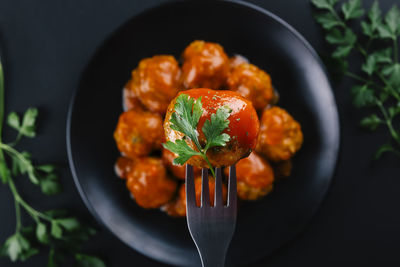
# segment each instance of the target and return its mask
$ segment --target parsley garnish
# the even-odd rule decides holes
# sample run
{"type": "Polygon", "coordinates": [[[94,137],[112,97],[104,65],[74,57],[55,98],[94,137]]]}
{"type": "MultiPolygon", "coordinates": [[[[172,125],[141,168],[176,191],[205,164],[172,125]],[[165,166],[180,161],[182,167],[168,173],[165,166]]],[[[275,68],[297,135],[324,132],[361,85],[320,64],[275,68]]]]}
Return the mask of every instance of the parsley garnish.
{"type": "Polygon", "coordinates": [[[210,120],[206,120],[202,128],[202,132],[204,133],[206,140],[204,146],[201,145],[198,138],[199,134],[197,130],[197,126],[200,118],[203,112],[201,97],[196,100],[185,94],[182,94],[177,97],[173,112],[170,119],[171,124],[170,127],[175,130],[184,134],[183,139],[179,139],[174,142],[169,141],[162,145],[166,148],[179,156],[173,160],[173,164],[182,165],[193,156],[201,156],[207,163],[214,177],[215,175],[213,168],[206,154],[209,148],[220,146],[225,146],[230,139],[229,135],[223,132],[229,125],[228,117],[232,111],[229,107],[225,106],[217,109],[216,113],[212,114],[210,120]],[[185,138],[189,138],[194,144],[197,150],[197,151],[188,145],[185,138]]]}
{"type": "Polygon", "coordinates": [[[347,0],[338,9],[338,0],[310,0],[320,11],[315,16],[316,21],[327,31],[325,40],[334,47],[331,57],[340,67],[343,74],[354,79],[359,83],[351,88],[354,106],[358,108],[373,108],[371,114],[361,120],[361,126],[373,131],[384,125],[389,132],[390,136],[388,141],[377,150],[375,158],[379,158],[384,152],[391,152],[400,156],[400,130],[399,126],[400,104],[400,65],[398,51],[398,39],[400,35],[400,13],[398,8],[395,4],[384,16],[376,0],[366,14],[362,7],[361,0],[347,0]],[[363,63],[357,66],[350,66],[348,58],[352,52],[356,52],[362,57],[363,63]],[[357,35],[351,26],[355,25],[351,20],[359,22],[362,34],[357,35]],[[354,69],[359,69],[358,73],[349,70],[354,69]]]}
{"type": "Polygon", "coordinates": [[[16,112],[11,112],[7,118],[7,124],[18,132],[16,138],[12,143],[4,143],[2,140],[2,130],[4,118],[4,79],[1,62],[0,63],[0,180],[3,184],[7,184],[14,198],[16,222],[15,233],[6,239],[3,245],[0,246],[0,256],[8,257],[13,262],[18,260],[23,261],[38,253],[41,248],[45,246],[49,247],[49,254],[48,267],[56,267],[63,261],[63,257],[66,252],[74,253],[78,266],[84,266],[105,267],[104,263],[99,259],[95,257],[78,253],[83,242],[89,239],[89,237],[95,233],[95,230],[81,224],[78,219],[61,210],[54,210],[43,212],[36,210],[22,198],[14,182],[14,178],[25,175],[35,185],[39,186],[42,192],[47,195],[58,194],[61,190],[55,165],[48,164],[40,165],[34,164],[30,153],[24,151],[20,152],[15,147],[23,137],[33,138],[36,134],[35,129],[36,119],[39,111],[35,108],[30,108],[26,111],[21,119],[16,112]],[[24,226],[21,214],[23,209],[31,218],[34,224],[29,226],[24,226]]]}

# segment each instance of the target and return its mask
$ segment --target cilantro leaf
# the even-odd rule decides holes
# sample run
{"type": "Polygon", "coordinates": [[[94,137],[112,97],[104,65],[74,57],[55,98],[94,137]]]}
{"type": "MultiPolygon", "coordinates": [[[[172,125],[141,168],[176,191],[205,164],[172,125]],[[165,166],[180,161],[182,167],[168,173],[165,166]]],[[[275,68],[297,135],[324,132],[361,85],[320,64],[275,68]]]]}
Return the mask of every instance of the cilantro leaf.
{"type": "Polygon", "coordinates": [[[174,142],[169,141],[163,144],[164,148],[165,148],[178,155],[178,157],[173,160],[173,164],[178,165],[182,165],[193,156],[199,155],[203,155],[199,152],[194,150],[190,147],[189,146],[185,140],[179,140],[179,139],[174,142]]]}
{"type": "Polygon", "coordinates": [[[229,125],[229,120],[227,120],[232,110],[226,107],[219,107],[215,114],[211,114],[211,120],[206,120],[203,126],[202,130],[206,137],[207,143],[204,149],[206,152],[210,148],[216,146],[225,146],[228,141],[229,143],[230,137],[227,133],[222,133],[229,125]]]}
{"type": "Polygon", "coordinates": [[[75,253],[75,258],[78,263],[78,266],[81,267],[106,267],[105,263],[100,259],[97,257],[90,255],[78,253],[76,255],[75,253]]]}
{"type": "Polygon", "coordinates": [[[361,17],[364,13],[364,11],[361,7],[361,1],[359,0],[351,0],[347,2],[345,2],[342,6],[342,11],[346,20],[357,18],[361,17]]]}

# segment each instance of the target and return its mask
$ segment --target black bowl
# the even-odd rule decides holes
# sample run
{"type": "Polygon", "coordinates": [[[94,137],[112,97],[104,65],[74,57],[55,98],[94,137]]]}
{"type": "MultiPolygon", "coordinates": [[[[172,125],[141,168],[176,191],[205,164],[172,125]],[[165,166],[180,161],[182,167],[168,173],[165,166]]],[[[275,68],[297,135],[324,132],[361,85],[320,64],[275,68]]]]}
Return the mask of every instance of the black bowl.
{"type": "Polygon", "coordinates": [[[293,28],[276,16],[252,4],[226,1],[185,1],[168,3],[147,11],[125,23],[102,44],[84,72],[78,89],[70,107],[67,131],[67,142],[70,164],[76,184],[84,201],[94,216],[127,245],[152,258],[170,264],[185,266],[198,266],[200,261],[195,247],[188,232],[185,220],[171,218],[157,210],[145,210],[137,206],[130,197],[124,183],[115,176],[113,166],[118,154],[113,138],[113,133],[121,108],[121,89],[140,60],[158,54],[172,54],[178,58],[185,47],[193,40],[200,39],[220,43],[230,56],[236,53],[246,56],[251,62],[270,73],[274,85],[281,95],[280,105],[286,109],[301,123],[305,138],[301,151],[295,156],[293,172],[290,178],[280,182],[272,193],[260,201],[245,204],[239,211],[236,233],[230,247],[228,258],[229,266],[245,265],[269,254],[299,234],[315,213],[328,189],[335,167],[339,144],[339,127],[337,110],[326,73],[320,60],[309,44],[293,28]]]}

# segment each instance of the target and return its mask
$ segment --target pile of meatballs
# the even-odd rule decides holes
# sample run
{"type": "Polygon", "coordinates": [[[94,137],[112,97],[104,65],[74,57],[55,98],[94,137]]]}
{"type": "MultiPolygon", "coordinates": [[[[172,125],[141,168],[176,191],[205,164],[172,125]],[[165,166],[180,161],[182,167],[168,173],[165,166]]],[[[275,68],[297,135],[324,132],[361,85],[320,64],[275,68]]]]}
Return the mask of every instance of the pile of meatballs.
{"type": "MultiPolygon", "coordinates": [[[[117,147],[121,154],[115,165],[116,174],[126,181],[126,185],[136,203],[143,208],[151,209],[160,208],[170,216],[181,217],[186,215],[185,174],[185,166],[177,166],[172,163],[176,155],[161,146],[165,141],[163,123],[168,105],[180,91],[196,88],[207,88],[215,90],[229,90],[234,91],[251,101],[259,116],[260,128],[256,148],[247,158],[242,159],[236,164],[238,197],[243,200],[257,200],[271,192],[275,180],[289,176],[292,168],[291,159],[304,142],[300,124],[285,110],[277,106],[278,96],[272,85],[270,76],[263,70],[250,63],[244,57],[237,55],[229,58],[220,44],[202,41],[194,41],[186,47],[182,55],[182,65],[172,55],[158,55],[141,60],[123,90],[123,105],[124,111],[120,116],[114,134],[117,147]]],[[[201,186],[201,169],[195,168],[195,184],[197,203],[200,204],[201,186]]],[[[210,177],[209,181],[210,195],[210,203],[214,201],[214,180],[210,177]]],[[[224,199],[226,197],[226,184],[223,188],[224,199]]]]}

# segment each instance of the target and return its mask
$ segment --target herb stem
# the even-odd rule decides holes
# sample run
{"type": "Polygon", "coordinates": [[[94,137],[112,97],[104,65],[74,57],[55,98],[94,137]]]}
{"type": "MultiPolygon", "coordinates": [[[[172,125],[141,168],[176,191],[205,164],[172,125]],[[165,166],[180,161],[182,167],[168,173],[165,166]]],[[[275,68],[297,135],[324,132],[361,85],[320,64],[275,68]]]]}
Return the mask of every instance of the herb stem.
{"type": "Polygon", "coordinates": [[[357,48],[360,53],[365,57],[367,57],[367,53],[365,49],[359,44],[357,44],[357,48]]]}
{"type": "Polygon", "coordinates": [[[206,153],[203,153],[202,155],[204,160],[206,161],[212,174],[215,179],[216,177],[213,167],[210,162],[207,156],[206,157],[206,153]]]}
{"type": "Polygon", "coordinates": [[[380,100],[377,100],[376,103],[379,108],[385,119],[386,124],[389,130],[391,135],[400,146],[400,137],[396,131],[393,127],[392,121],[382,103],[380,100]]]}
{"type": "MultiPolygon", "coordinates": [[[[0,144],[2,144],[2,129],[3,125],[4,109],[4,79],[3,70],[1,62],[0,63],[0,144]]],[[[2,162],[6,165],[5,157],[2,149],[0,147],[0,162],[2,162]]],[[[3,174],[6,177],[2,177],[3,179],[3,181],[7,181],[10,178],[8,172],[4,171],[3,174]]]]}
{"type": "Polygon", "coordinates": [[[21,228],[21,219],[20,206],[16,199],[14,198],[15,213],[16,219],[16,232],[19,232],[21,228]]]}
{"type": "Polygon", "coordinates": [[[16,157],[27,166],[29,166],[27,170],[30,174],[31,173],[34,171],[33,167],[32,167],[30,162],[25,158],[25,156],[11,146],[7,144],[0,143],[0,148],[6,150],[4,151],[8,152],[16,157]]]}
{"type": "Polygon", "coordinates": [[[365,82],[365,83],[370,84],[371,82],[354,73],[347,71],[345,73],[346,77],[347,76],[360,81],[365,82]]]}
{"type": "MultiPolygon", "coordinates": [[[[0,143],[1,141],[2,131],[4,115],[4,77],[3,70],[1,62],[0,63],[0,143]]],[[[2,160],[1,157],[0,160],[2,160]]]]}
{"type": "Polygon", "coordinates": [[[346,27],[346,24],[345,23],[341,18],[333,7],[332,7],[330,8],[329,9],[329,10],[332,14],[337,20],[340,24],[339,25],[343,27],[346,27]]]}
{"type": "Polygon", "coordinates": [[[400,96],[394,89],[387,80],[381,73],[376,74],[378,75],[378,76],[385,85],[385,87],[386,85],[388,89],[389,87],[390,92],[392,95],[392,96],[396,98],[396,100],[400,101],[400,96]]]}
{"type": "Polygon", "coordinates": [[[52,218],[38,211],[33,208],[27,203],[25,201],[20,195],[12,179],[9,179],[8,182],[10,189],[13,194],[15,202],[16,202],[22,206],[36,222],[39,222],[39,218],[41,218],[45,220],[50,221],[52,220],[52,218]]]}
{"type": "Polygon", "coordinates": [[[213,167],[208,159],[208,157],[206,155],[207,150],[202,149],[201,145],[200,144],[196,138],[193,140],[198,150],[201,154],[202,158],[206,161],[212,174],[215,179],[216,177],[213,167]]]}
{"type": "Polygon", "coordinates": [[[394,52],[394,62],[398,62],[398,43],[397,38],[396,36],[393,40],[394,52]]]}

